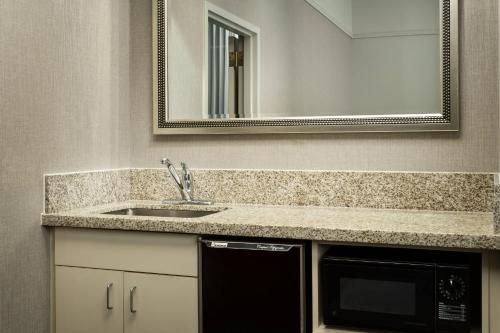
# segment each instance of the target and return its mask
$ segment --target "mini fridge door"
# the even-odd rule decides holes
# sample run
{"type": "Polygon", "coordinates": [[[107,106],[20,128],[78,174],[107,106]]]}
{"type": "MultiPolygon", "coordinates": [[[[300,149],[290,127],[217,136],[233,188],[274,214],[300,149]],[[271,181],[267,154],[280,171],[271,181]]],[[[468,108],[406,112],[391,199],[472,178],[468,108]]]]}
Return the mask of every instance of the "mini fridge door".
{"type": "Polygon", "coordinates": [[[305,281],[304,258],[304,244],[277,244],[212,240],[202,240],[200,245],[201,249],[201,302],[202,306],[201,321],[202,333],[306,333],[305,281]]]}

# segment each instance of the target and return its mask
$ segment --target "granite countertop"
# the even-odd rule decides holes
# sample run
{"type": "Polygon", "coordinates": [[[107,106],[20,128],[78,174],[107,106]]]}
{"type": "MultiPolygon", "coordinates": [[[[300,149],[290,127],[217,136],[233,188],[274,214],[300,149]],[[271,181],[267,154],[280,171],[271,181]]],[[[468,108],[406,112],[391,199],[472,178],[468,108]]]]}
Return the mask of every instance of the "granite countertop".
{"type": "Polygon", "coordinates": [[[218,204],[210,206],[180,206],[164,205],[157,201],[139,201],[135,200],[50,214],[42,214],[42,225],[53,227],[66,227],[184,233],[297,239],[368,244],[385,244],[389,245],[476,249],[500,249],[500,235],[494,233],[493,213],[378,209],[318,207],[218,204]],[[221,210],[218,213],[196,218],[154,217],[114,215],[104,215],[100,213],[117,210],[126,208],[165,208],[207,210],[221,210]]]}

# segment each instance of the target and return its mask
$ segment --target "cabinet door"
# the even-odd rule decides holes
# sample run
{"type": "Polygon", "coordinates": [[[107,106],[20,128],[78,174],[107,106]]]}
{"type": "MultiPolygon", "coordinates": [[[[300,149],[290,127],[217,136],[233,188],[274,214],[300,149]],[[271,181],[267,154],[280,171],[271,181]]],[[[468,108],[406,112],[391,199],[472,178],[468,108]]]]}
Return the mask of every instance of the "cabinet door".
{"type": "Polygon", "coordinates": [[[56,333],[123,333],[123,272],[94,269],[56,266],[55,281],[56,333]]]}
{"type": "MultiPolygon", "coordinates": [[[[489,315],[490,333],[500,333],[500,319],[498,315],[500,312],[500,255],[497,251],[489,253],[490,266],[489,287],[489,315]]],[[[483,303],[483,307],[488,306],[488,304],[483,303]]]]}
{"type": "Polygon", "coordinates": [[[198,312],[197,279],[190,277],[185,277],[162,275],[131,273],[125,273],[124,277],[125,293],[125,322],[124,333],[198,333],[198,312]]]}

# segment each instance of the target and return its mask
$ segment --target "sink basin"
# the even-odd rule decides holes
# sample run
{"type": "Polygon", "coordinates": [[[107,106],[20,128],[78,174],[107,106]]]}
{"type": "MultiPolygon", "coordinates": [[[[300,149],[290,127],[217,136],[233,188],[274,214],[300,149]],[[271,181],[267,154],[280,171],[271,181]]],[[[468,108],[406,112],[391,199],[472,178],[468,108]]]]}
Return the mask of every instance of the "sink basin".
{"type": "Polygon", "coordinates": [[[128,209],[124,209],[113,211],[103,213],[103,214],[114,215],[140,216],[170,217],[183,218],[196,218],[218,213],[219,211],[188,210],[164,209],[133,208],[128,209]]]}

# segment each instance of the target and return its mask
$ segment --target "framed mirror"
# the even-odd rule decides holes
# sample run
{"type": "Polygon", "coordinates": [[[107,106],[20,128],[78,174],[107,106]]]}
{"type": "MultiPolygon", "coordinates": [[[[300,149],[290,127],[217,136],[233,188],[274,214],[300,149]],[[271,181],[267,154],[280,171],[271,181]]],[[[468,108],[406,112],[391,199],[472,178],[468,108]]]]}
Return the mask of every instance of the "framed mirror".
{"type": "Polygon", "coordinates": [[[346,132],[459,131],[459,117],[458,0],[167,0],[153,0],[153,114],[155,134],[294,133],[346,132]],[[182,31],[188,31],[198,51],[185,52],[182,31]],[[176,100],[199,100],[199,104],[171,103],[176,100]],[[168,41],[175,39],[170,45],[176,59],[169,58],[168,41]],[[169,77],[169,70],[177,73],[169,77]],[[171,5],[175,10],[169,14],[171,5]],[[176,87],[187,87],[182,91],[176,87]]]}

